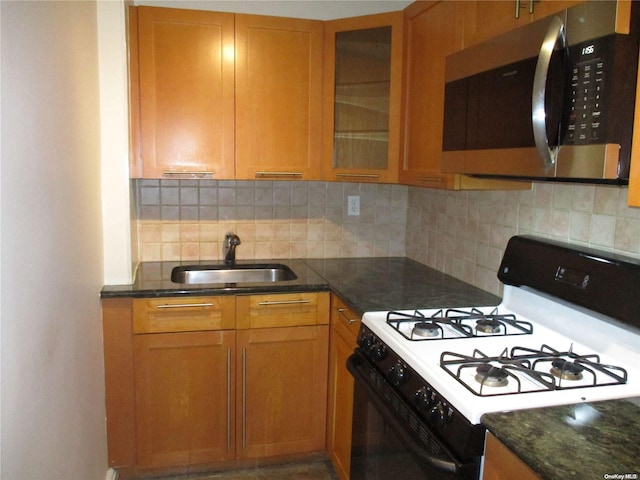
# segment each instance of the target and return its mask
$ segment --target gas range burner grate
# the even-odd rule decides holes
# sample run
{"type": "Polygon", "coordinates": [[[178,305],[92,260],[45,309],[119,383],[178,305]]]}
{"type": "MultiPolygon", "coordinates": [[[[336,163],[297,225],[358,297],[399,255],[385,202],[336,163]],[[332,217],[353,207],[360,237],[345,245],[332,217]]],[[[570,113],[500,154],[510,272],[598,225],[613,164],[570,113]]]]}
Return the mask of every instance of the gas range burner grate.
{"type": "Polygon", "coordinates": [[[601,363],[598,354],[578,355],[572,351],[572,346],[567,352],[561,352],[543,344],[539,350],[525,347],[512,347],[510,354],[506,348],[499,356],[489,356],[475,348],[471,356],[445,351],[440,355],[440,366],[468,390],[478,396],[493,396],[612,385],[627,383],[627,371],[620,367],[601,363]]]}
{"type": "Polygon", "coordinates": [[[511,357],[515,359],[526,359],[532,362],[532,370],[547,370],[557,378],[557,389],[574,388],[574,382],[585,379],[587,386],[598,386],[620,384],[627,383],[627,373],[625,369],[620,367],[601,363],[600,356],[596,354],[580,355],[573,352],[573,345],[565,352],[557,351],[544,343],[539,350],[522,347],[514,347],[511,351],[511,357]]]}
{"type": "Polygon", "coordinates": [[[386,323],[407,339],[413,341],[432,340],[458,338],[469,338],[493,336],[504,336],[530,334],[534,331],[531,323],[519,320],[512,314],[500,314],[497,307],[487,314],[474,307],[468,310],[456,309],[440,309],[428,317],[417,309],[412,313],[393,311],[387,313],[386,323]]]}
{"type": "Polygon", "coordinates": [[[490,396],[554,390],[556,384],[554,376],[550,373],[538,372],[531,369],[531,362],[527,359],[514,359],[509,357],[507,348],[498,356],[491,357],[474,348],[472,356],[465,355],[453,352],[442,352],[440,359],[440,366],[476,396],[490,396]]]}

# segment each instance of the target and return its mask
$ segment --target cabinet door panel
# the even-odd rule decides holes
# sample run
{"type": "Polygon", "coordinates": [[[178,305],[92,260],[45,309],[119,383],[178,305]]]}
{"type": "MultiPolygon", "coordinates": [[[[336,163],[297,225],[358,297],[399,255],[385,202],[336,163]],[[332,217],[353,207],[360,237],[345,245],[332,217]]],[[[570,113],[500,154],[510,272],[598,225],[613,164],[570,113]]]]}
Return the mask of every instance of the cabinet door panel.
{"type": "Polygon", "coordinates": [[[242,380],[238,382],[237,403],[238,415],[237,432],[237,446],[238,458],[256,458],[324,450],[325,438],[328,345],[328,326],[307,327],[299,327],[243,330],[237,332],[239,359],[238,367],[242,380]]]}
{"type": "Polygon", "coordinates": [[[462,15],[464,2],[438,2],[427,9],[423,4],[406,10],[405,26],[406,40],[405,99],[405,135],[403,163],[400,175],[402,183],[439,188],[455,188],[456,175],[441,173],[440,161],[442,148],[446,56],[462,49],[462,34],[460,23],[456,20],[462,15]]]}
{"type": "Polygon", "coordinates": [[[516,19],[516,0],[505,1],[483,0],[464,2],[466,8],[465,15],[465,46],[469,46],[474,44],[479,43],[492,37],[526,24],[532,20],[528,10],[529,0],[522,0],[519,2],[521,7],[526,7],[520,9],[519,17],[516,19]]]}
{"type": "Polygon", "coordinates": [[[327,437],[327,448],[329,456],[340,479],[348,480],[350,471],[353,399],[353,390],[354,380],[346,367],[346,361],[356,347],[358,330],[361,322],[359,317],[345,305],[339,297],[332,295],[331,302],[331,322],[329,364],[327,437]]]}
{"type": "Polygon", "coordinates": [[[485,456],[485,460],[483,474],[483,480],[510,480],[516,478],[520,480],[540,480],[540,477],[527,465],[491,433],[487,433],[486,439],[485,456]]]}
{"type": "Polygon", "coordinates": [[[140,109],[141,152],[144,178],[156,178],[181,172],[212,172],[213,178],[233,178],[234,172],[234,18],[232,14],[150,7],[139,7],[138,18],[139,48],[140,109]]]}
{"type": "Polygon", "coordinates": [[[236,296],[236,327],[240,329],[278,327],[285,327],[322,324],[329,324],[329,292],[314,293],[302,292],[290,294],[272,294],[241,296],[236,296]]]}
{"type": "Polygon", "coordinates": [[[137,299],[133,300],[133,313],[134,333],[155,333],[189,331],[234,329],[235,323],[235,298],[230,296],[222,296],[220,297],[193,297],[153,298],[137,299]]]}
{"type": "Polygon", "coordinates": [[[234,346],[235,332],[230,331],[136,335],[134,339],[135,360],[138,466],[142,468],[169,467],[192,465],[234,458],[233,420],[235,413],[232,391],[234,372],[234,346]]]}
{"type": "Polygon", "coordinates": [[[322,22],[309,20],[246,15],[236,15],[236,179],[283,178],[312,180],[320,178],[319,166],[321,142],[322,44],[322,22]]]}
{"type": "Polygon", "coordinates": [[[327,180],[341,180],[355,182],[396,182],[400,148],[400,115],[402,60],[402,11],[329,21],[325,23],[324,44],[323,170],[323,177],[327,180]]]}

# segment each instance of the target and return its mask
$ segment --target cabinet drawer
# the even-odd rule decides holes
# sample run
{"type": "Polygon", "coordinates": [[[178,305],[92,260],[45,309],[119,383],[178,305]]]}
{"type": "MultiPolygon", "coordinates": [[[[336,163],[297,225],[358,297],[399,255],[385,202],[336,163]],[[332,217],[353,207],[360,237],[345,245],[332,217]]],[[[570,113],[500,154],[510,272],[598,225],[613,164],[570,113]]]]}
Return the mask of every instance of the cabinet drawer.
{"type": "Polygon", "coordinates": [[[332,328],[346,341],[350,344],[356,345],[355,344],[361,323],[361,317],[352,310],[337,296],[332,296],[331,318],[332,328]]]}
{"type": "Polygon", "coordinates": [[[133,313],[134,333],[138,334],[151,333],[233,329],[235,325],[235,300],[233,296],[226,296],[222,297],[203,297],[136,299],[133,303],[133,313]]]}
{"type": "Polygon", "coordinates": [[[325,292],[314,293],[273,294],[242,296],[236,297],[236,329],[281,327],[324,324],[329,324],[329,293],[325,292]]]}

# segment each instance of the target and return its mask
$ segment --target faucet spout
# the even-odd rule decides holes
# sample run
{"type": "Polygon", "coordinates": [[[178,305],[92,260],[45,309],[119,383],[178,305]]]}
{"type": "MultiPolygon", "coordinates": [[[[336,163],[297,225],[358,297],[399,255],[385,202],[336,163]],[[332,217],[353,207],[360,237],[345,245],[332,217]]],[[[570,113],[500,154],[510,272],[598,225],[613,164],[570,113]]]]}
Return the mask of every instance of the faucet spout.
{"type": "Polygon", "coordinates": [[[240,245],[241,242],[239,237],[232,232],[230,232],[225,235],[225,238],[223,244],[223,255],[225,264],[235,264],[235,250],[237,245],[240,245]]]}

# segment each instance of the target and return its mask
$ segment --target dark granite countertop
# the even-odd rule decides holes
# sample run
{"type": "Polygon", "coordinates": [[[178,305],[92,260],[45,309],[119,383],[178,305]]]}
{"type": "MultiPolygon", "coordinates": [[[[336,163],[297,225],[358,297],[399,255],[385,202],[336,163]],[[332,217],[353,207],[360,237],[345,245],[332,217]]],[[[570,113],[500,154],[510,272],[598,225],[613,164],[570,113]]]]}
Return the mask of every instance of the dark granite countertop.
{"type": "Polygon", "coordinates": [[[482,417],[482,422],[493,434],[545,480],[567,480],[640,479],[640,397],[626,400],[615,400],[527,410],[487,414],[482,417]]]}
{"type": "MultiPolygon", "coordinates": [[[[452,307],[475,305],[496,305],[501,301],[498,297],[417,262],[403,257],[375,257],[377,258],[261,260],[238,261],[237,264],[262,263],[281,263],[290,267],[298,275],[296,280],[264,284],[235,284],[229,287],[223,284],[193,285],[176,284],[170,281],[171,270],[182,262],[144,262],[139,266],[134,283],[130,285],[105,286],[101,292],[101,298],[128,297],[158,297],[192,295],[225,295],[311,291],[334,291],[359,314],[368,311],[402,309],[452,307]]],[[[211,261],[199,263],[219,264],[211,261]]],[[[199,262],[184,262],[185,265],[199,262]]]]}
{"type": "Polygon", "coordinates": [[[147,297],[165,297],[191,295],[195,296],[230,295],[261,293],[271,293],[321,291],[329,291],[329,286],[326,281],[305,263],[300,260],[291,259],[279,260],[255,260],[237,261],[235,265],[264,264],[284,264],[295,272],[298,279],[271,283],[204,284],[198,285],[177,284],[171,281],[171,273],[174,267],[182,265],[225,265],[220,261],[186,262],[142,262],[138,267],[133,285],[126,285],[104,286],[101,292],[101,298],[126,297],[142,298],[147,297]]]}
{"type": "Polygon", "coordinates": [[[401,309],[459,307],[478,305],[498,305],[500,298],[480,289],[410,259],[399,257],[389,258],[362,258],[306,260],[304,261],[330,284],[331,290],[338,294],[345,302],[359,314],[369,311],[381,311],[401,309]]]}

